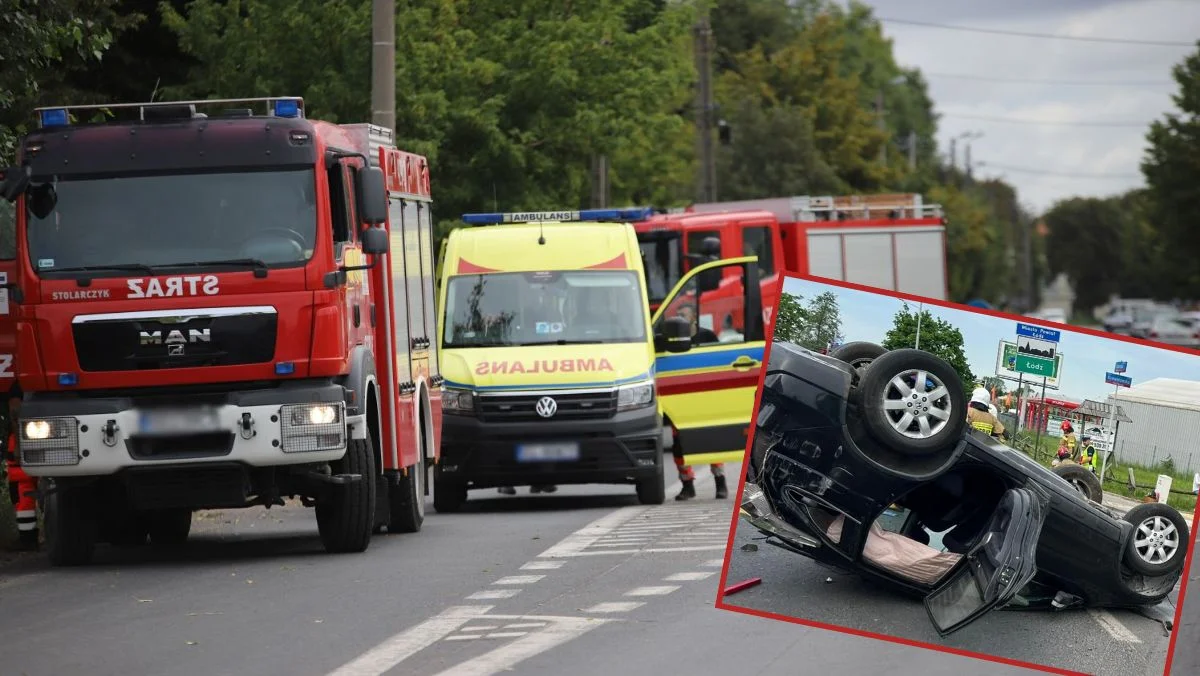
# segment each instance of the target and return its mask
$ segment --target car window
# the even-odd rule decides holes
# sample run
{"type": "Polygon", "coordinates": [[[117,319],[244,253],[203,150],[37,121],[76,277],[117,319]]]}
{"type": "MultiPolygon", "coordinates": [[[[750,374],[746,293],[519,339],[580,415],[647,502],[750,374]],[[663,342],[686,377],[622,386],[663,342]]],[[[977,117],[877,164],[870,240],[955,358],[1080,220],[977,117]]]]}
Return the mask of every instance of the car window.
{"type": "Polygon", "coordinates": [[[760,277],[767,277],[773,274],[774,270],[772,230],[766,226],[748,226],[743,228],[743,254],[747,256],[757,256],[760,277]]]}
{"type": "Polygon", "coordinates": [[[666,317],[681,317],[688,320],[692,327],[692,340],[694,346],[712,346],[720,344],[734,344],[747,342],[744,331],[747,322],[745,297],[739,290],[744,289],[746,268],[740,265],[727,265],[723,270],[733,270],[740,279],[739,283],[732,286],[739,291],[732,294],[718,291],[697,295],[698,276],[692,277],[664,309],[655,325],[655,333],[661,332],[660,324],[666,317]]]}

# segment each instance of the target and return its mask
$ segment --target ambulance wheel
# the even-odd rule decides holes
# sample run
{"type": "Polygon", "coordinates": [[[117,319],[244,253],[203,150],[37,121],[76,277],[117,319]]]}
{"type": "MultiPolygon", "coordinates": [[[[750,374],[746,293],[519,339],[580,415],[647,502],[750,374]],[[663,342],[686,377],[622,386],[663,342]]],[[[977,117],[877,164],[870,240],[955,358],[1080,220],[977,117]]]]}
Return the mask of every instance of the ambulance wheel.
{"type": "Polygon", "coordinates": [[[655,474],[651,477],[639,480],[636,485],[637,496],[640,503],[646,505],[660,505],[665,502],[666,494],[666,489],[664,483],[664,473],[662,461],[660,459],[655,474]]]}
{"type": "Polygon", "coordinates": [[[53,566],[69,566],[84,565],[92,561],[98,533],[93,486],[58,486],[49,481],[51,489],[45,496],[43,502],[46,548],[49,560],[53,566]]]}
{"type": "Polygon", "coordinates": [[[359,479],[348,483],[329,487],[326,493],[319,497],[315,508],[319,533],[325,550],[330,553],[347,553],[364,551],[368,548],[374,527],[377,491],[375,456],[369,434],[365,439],[349,439],[346,453],[341,460],[332,463],[333,474],[357,474],[359,479]]]}
{"type": "Polygon", "coordinates": [[[192,522],[192,510],[175,508],[169,509],[156,510],[146,514],[145,519],[151,544],[157,547],[175,547],[184,544],[190,534],[190,529],[192,522]]]}
{"type": "Polygon", "coordinates": [[[1097,503],[1102,503],[1104,491],[1100,478],[1088,469],[1078,464],[1065,462],[1052,468],[1052,473],[1064,479],[1087,500],[1097,503]]]}
{"type": "Polygon", "coordinates": [[[394,484],[389,484],[390,519],[388,529],[389,533],[414,533],[421,530],[425,513],[425,497],[424,493],[425,473],[424,457],[419,457],[417,462],[407,469],[407,475],[394,484]]]}
{"type": "Polygon", "coordinates": [[[434,468],[433,495],[433,502],[435,510],[440,513],[457,513],[467,498],[467,487],[459,481],[448,479],[444,476],[440,465],[434,468]]]}

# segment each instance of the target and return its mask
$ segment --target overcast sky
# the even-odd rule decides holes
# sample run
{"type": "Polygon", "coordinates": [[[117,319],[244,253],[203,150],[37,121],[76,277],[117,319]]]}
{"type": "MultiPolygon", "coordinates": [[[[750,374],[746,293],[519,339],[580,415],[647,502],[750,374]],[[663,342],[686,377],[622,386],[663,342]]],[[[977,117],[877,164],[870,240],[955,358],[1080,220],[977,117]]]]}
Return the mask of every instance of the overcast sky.
{"type": "MultiPolygon", "coordinates": [[[[1076,195],[1103,196],[1141,185],[1140,166],[1148,123],[1175,107],[1170,97],[1176,90],[1169,70],[1195,47],[1097,43],[998,35],[889,23],[886,18],[978,28],[1060,35],[1194,43],[1200,36],[1200,0],[924,0],[867,0],[883,23],[901,67],[918,67],[925,73],[940,120],[938,138],[941,152],[948,152],[950,138],[969,132],[984,132],[970,144],[977,177],[999,177],[1016,186],[1023,203],[1040,213],[1056,200],[1076,195]],[[970,78],[1112,83],[1104,86],[994,82],[970,78]],[[1030,124],[968,119],[959,115],[1041,121],[1058,124],[1030,124]],[[1093,126],[1113,123],[1127,126],[1093,126]]],[[[963,162],[964,141],[958,141],[959,167],[963,162]]]]}

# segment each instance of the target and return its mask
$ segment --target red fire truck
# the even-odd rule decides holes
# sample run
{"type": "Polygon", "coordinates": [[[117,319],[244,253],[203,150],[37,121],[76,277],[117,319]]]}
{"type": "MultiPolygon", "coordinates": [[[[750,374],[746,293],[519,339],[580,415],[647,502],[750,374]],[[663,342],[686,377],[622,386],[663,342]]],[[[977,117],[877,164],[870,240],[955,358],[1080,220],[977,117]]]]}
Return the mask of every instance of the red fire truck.
{"type": "MultiPolygon", "coordinates": [[[[691,267],[707,261],[747,255],[757,255],[762,284],[764,316],[767,321],[776,303],[775,288],[780,274],[812,275],[941,299],[948,298],[945,245],[946,224],[940,206],[924,204],[920,195],[910,194],[778,198],[732,202],[697,204],[675,213],[661,214],[635,224],[645,262],[653,310],[691,267]]],[[[707,306],[718,310],[720,303],[707,297],[729,297],[733,303],[741,297],[740,282],[727,275],[719,289],[705,294],[707,306]]],[[[705,318],[706,329],[719,330],[720,326],[706,326],[721,318],[705,318]]]]}
{"type": "Polygon", "coordinates": [[[173,545],[187,540],[194,509],[283,505],[287,496],[314,507],[320,539],[329,552],[363,552],[375,531],[416,532],[423,523],[426,469],[438,459],[441,391],[435,344],[430,178],[425,158],[395,149],[390,130],[366,124],[338,125],[306,119],[301,97],[49,107],[37,110],[41,125],[18,146],[18,164],[4,171],[2,194],[15,205],[15,268],[6,283],[15,328],[15,376],[23,398],[18,420],[19,463],[28,474],[39,477],[48,553],[55,566],[87,563],[96,543],[173,545]]]}

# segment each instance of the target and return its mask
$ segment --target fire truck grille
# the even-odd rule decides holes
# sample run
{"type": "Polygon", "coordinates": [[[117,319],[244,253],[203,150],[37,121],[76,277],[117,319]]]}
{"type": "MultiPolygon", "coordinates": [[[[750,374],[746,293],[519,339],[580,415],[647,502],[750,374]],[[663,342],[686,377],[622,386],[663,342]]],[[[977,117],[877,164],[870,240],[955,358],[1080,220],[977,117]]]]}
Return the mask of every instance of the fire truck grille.
{"type": "MultiPolygon", "coordinates": [[[[490,422],[522,422],[568,420],[597,420],[611,418],[617,410],[617,390],[571,394],[552,394],[526,393],[510,395],[486,395],[479,398],[479,415],[482,420],[490,422]],[[547,397],[553,401],[551,416],[544,416],[539,411],[539,401],[547,397]]],[[[548,411],[544,405],[541,410],[548,411]]]]}
{"type": "Polygon", "coordinates": [[[71,327],[81,370],[92,372],[149,370],[207,366],[225,366],[270,362],[274,356],[277,330],[277,315],[273,313],[250,313],[210,316],[193,316],[184,321],[175,321],[170,317],[114,319],[76,323],[71,327]]]}

